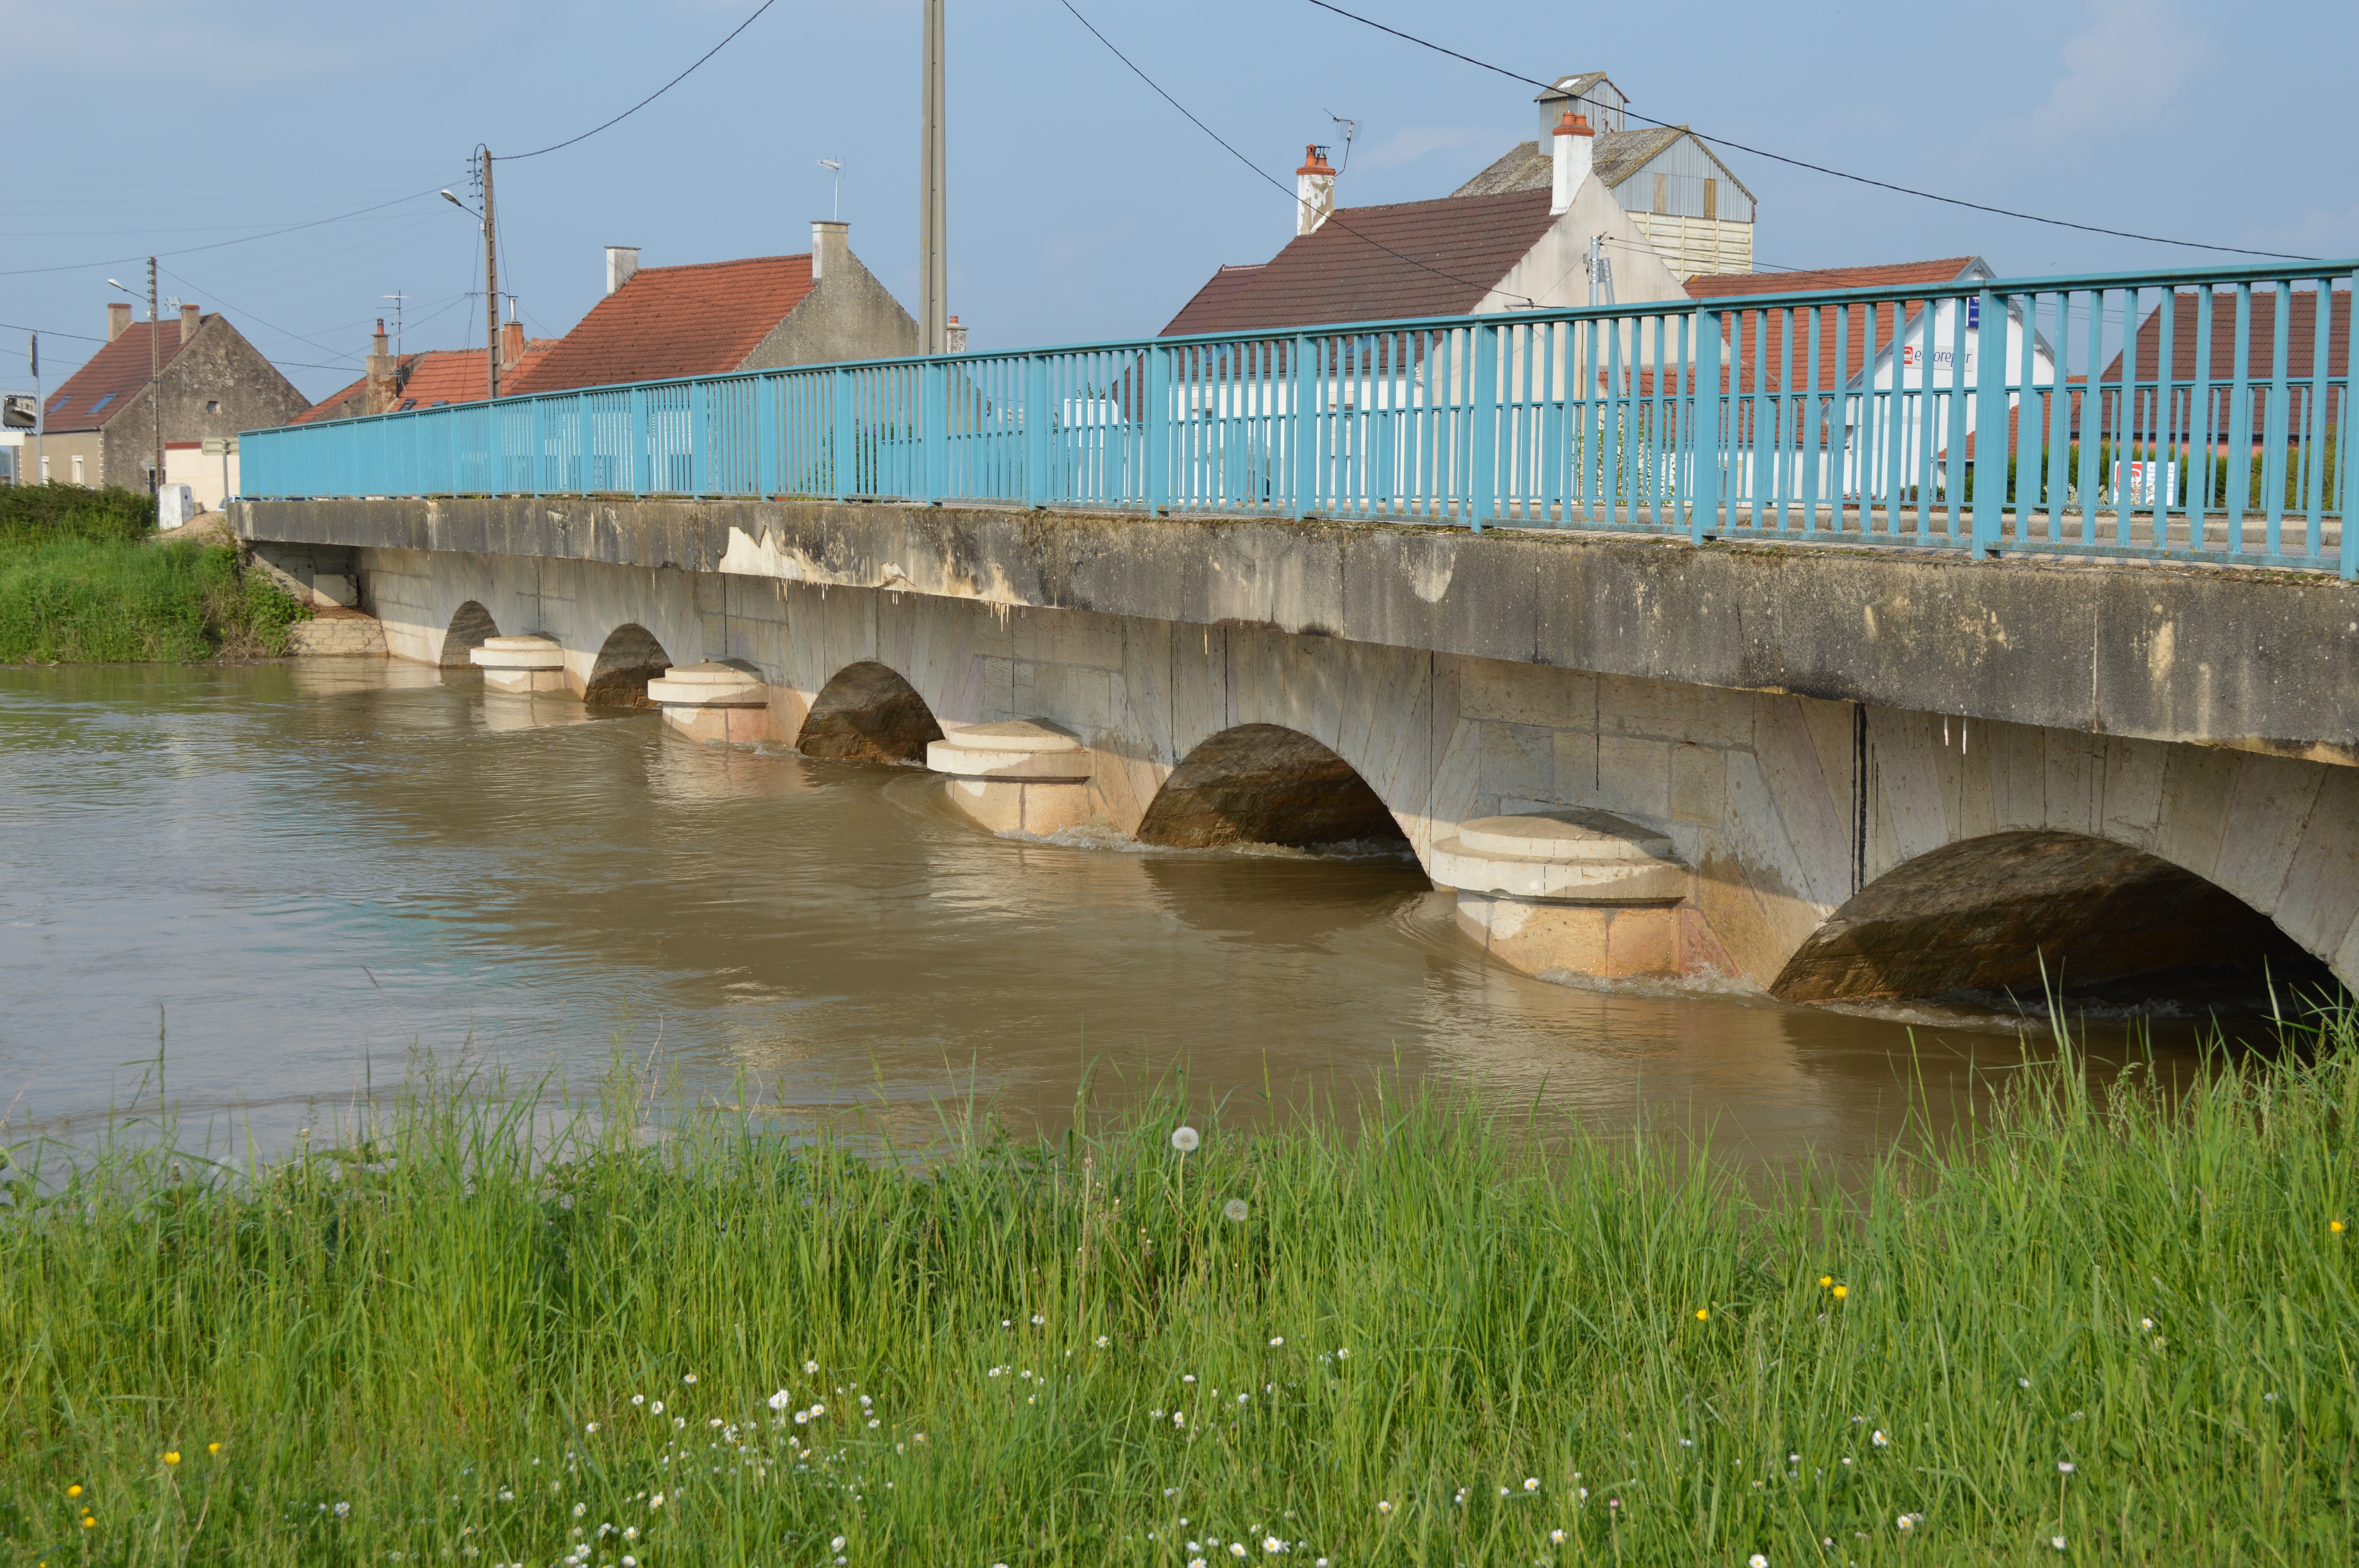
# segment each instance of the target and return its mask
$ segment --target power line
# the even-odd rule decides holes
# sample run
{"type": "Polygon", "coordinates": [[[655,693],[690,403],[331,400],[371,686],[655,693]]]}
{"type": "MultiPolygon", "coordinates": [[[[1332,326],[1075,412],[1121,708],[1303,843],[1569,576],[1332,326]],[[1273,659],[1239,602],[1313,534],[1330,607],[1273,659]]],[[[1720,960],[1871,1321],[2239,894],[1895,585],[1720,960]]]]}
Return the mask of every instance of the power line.
{"type": "MultiPolygon", "coordinates": [[[[1060,0],[1064,8],[1126,67],[1182,115],[1265,181],[1304,206],[1299,195],[1286,188],[1183,105],[1110,41],[1068,0],[1060,0]]],[[[1449,273],[1395,250],[1343,222],[1332,211],[1321,227],[1332,226],[1401,261],[1451,282],[1488,293],[1495,285],[1482,285],[1449,273]]],[[[1537,307],[1537,301],[1520,294],[1526,304],[1537,307]]]]}
{"type": "Polygon", "coordinates": [[[762,5],[702,56],[661,87],[611,119],[564,141],[527,153],[516,155],[498,155],[499,161],[516,161],[538,157],[567,147],[598,134],[628,117],[663,95],[719,52],[770,8],[777,0],[764,0],[762,5]]]}
{"type": "Polygon", "coordinates": [[[40,335],[72,339],[84,341],[103,342],[107,341],[89,335],[70,332],[57,331],[48,329],[35,329],[21,324],[0,322],[0,330],[39,333],[40,335]]]}
{"type": "MultiPolygon", "coordinates": [[[[1688,130],[1698,138],[1778,163],[1889,191],[2017,220],[2147,243],[2276,259],[2318,261],[2323,258],[2258,250],[2132,232],[2008,210],[1903,186],[1794,158],[1636,113],[1623,106],[1620,113],[1661,128],[1688,130]]],[[[1326,0],[1309,0],[1310,4],[1403,40],[1520,82],[1548,90],[1555,84],[1533,79],[1353,13],[1326,0]]]]}

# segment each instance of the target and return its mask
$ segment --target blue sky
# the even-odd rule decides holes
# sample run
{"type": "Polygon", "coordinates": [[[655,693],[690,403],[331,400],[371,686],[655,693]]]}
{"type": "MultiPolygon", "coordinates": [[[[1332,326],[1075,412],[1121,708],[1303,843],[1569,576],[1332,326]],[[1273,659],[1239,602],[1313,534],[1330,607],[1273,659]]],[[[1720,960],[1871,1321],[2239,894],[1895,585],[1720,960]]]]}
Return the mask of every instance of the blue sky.
{"type": "MultiPolygon", "coordinates": [[[[13,157],[0,178],[0,385],[26,384],[23,326],[44,335],[44,381],[52,388],[97,345],[110,276],[144,289],[141,255],[163,251],[163,293],[223,310],[307,392],[319,395],[355,377],[371,320],[406,292],[409,349],[480,342],[480,250],[473,223],[430,193],[464,184],[473,146],[516,154],[576,135],[647,94],[744,20],[759,0],[417,0],[396,8],[289,0],[0,0],[13,157]],[[254,242],[242,237],[384,202],[376,211],[254,242]]],[[[1881,179],[2086,222],[2320,257],[2359,254],[2359,201],[2345,102],[2359,8],[2343,3],[2252,4],[2231,14],[2164,0],[1994,0],[1972,9],[1843,3],[1777,8],[1707,0],[1584,16],[1562,5],[1351,0],[1352,8],[1535,78],[1607,69],[1643,114],[1881,179]]],[[[778,0],[732,45],[656,104],[572,148],[498,167],[503,279],[536,335],[565,331],[599,296],[604,243],[638,243],[647,265],[802,251],[831,195],[819,158],[841,156],[853,247],[906,301],[915,297],[918,0],[778,0]]],[[[1160,327],[1218,263],[1264,260],[1291,235],[1292,205],[1157,97],[1053,0],[949,0],[951,303],[980,349],[1145,334],[1160,327]]],[[[1532,89],[1373,32],[1299,0],[1073,0],[1085,16],[1186,105],[1288,187],[1306,140],[1341,141],[1330,114],[1361,122],[1338,198],[1346,206],[1440,196],[1533,128],[1532,89]]],[[[2018,222],[1885,193],[1723,149],[1761,203],[1756,256],[1795,267],[1980,253],[2006,276],[2234,259],[2018,222]]]]}

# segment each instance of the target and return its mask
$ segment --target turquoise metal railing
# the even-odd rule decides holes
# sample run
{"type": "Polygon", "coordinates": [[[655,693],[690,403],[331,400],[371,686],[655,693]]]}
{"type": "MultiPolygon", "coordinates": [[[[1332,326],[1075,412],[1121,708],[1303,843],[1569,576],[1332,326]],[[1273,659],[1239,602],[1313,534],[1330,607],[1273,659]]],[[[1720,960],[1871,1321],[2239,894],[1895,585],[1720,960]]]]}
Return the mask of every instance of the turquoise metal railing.
{"type": "Polygon", "coordinates": [[[2359,573],[2359,538],[2344,534],[2356,261],[2333,264],[1979,281],[1886,291],[1755,295],[811,366],[538,395],[244,434],[242,487],[249,498],[480,494],[775,495],[1357,518],[1489,527],[1602,529],[1688,536],[2216,561],[2359,573]]]}

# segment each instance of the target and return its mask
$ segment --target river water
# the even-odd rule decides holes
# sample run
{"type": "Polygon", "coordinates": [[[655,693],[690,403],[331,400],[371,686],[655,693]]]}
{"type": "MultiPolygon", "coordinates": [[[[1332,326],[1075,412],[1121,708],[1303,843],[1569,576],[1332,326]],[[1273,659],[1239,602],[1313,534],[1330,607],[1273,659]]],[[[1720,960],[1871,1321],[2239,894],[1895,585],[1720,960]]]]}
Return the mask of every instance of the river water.
{"type": "MultiPolygon", "coordinates": [[[[758,1099],[817,1117],[856,1107],[919,1133],[973,1096],[1018,1127],[1060,1123],[1086,1072],[1114,1094],[1184,1076],[1191,1099],[1246,1118],[1357,1098],[1391,1073],[1626,1129],[1635,1118],[1710,1130],[1716,1148],[1747,1162],[1872,1155],[1901,1131],[1912,1094],[1950,1116],[1973,1073],[2023,1059],[2019,1026],[1990,1012],[1951,1008],[1864,1017],[1701,989],[1580,990],[1506,972],[1455,932],[1448,903],[1408,862],[1364,856],[1162,850],[995,838],[948,815],[923,772],[700,746],[668,733],[653,716],[592,717],[572,703],[486,694],[472,676],[368,660],[232,666],[0,669],[0,1101],[10,1139],[36,1130],[83,1138],[130,1105],[158,1055],[184,1127],[277,1147],[337,1105],[386,1094],[423,1058],[592,1086],[621,1058],[658,1065],[700,1098],[758,1099]]],[[[2158,1036],[2165,1056],[2185,1061],[2186,1022],[2158,1036]]]]}

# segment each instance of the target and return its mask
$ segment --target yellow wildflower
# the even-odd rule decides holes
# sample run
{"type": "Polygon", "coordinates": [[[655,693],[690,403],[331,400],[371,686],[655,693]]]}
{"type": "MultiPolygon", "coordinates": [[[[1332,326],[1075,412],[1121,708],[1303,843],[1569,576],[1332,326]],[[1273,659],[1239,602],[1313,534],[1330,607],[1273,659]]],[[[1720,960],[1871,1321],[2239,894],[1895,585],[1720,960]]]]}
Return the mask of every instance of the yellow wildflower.
{"type": "Polygon", "coordinates": [[[1847,1297],[1847,1287],[1841,1284],[1832,1286],[1832,1293],[1835,1299],[1842,1300],[1847,1297]]]}

